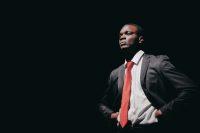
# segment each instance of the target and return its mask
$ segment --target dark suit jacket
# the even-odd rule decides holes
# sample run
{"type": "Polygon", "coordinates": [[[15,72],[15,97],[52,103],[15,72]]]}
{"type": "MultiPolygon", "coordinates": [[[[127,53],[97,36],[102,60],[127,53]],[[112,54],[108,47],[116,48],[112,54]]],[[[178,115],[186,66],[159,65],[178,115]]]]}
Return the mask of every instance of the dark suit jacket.
{"type": "MultiPolygon", "coordinates": [[[[144,54],[143,59],[141,71],[141,85],[144,92],[146,96],[155,108],[160,109],[163,114],[163,119],[173,114],[180,114],[180,112],[184,112],[190,106],[194,99],[197,95],[197,86],[185,75],[177,70],[170,62],[168,57],[164,55],[157,56],[144,54]]],[[[109,120],[112,112],[118,112],[121,104],[122,89],[123,85],[125,68],[123,64],[111,72],[108,82],[108,87],[100,103],[99,108],[104,117],[109,120]]]]}

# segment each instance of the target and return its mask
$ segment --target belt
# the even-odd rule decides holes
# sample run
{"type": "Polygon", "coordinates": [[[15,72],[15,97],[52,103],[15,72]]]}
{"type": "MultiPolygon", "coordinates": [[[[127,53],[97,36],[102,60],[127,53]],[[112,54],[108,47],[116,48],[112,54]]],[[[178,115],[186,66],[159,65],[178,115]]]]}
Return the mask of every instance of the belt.
{"type": "MultiPolygon", "coordinates": [[[[131,121],[128,121],[127,125],[123,128],[133,128],[140,129],[141,128],[142,129],[147,128],[151,128],[158,127],[158,123],[144,124],[132,124],[131,121]]],[[[120,124],[118,124],[118,127],[121,128],[120,124]]]]}

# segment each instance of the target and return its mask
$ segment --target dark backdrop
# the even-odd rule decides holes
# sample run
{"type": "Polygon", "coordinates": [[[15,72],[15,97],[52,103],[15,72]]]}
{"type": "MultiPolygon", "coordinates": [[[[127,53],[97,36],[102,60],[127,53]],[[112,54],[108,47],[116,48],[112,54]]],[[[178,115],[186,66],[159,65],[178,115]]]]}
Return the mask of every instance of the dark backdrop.
{"type": "Polygon", "coordinates": [[[145,51],[149,53],[158,54],[167,54],[170,58],[172,62],[177,68],[185,73],[196,82],[199,83],[199,66],[198,61],[199,53],[198,49],[199,41],[199,26],[198,13],[199,11],[198,4],[191,2],[137,2],[132,1],[114,2],[93,2],[56,3],[52,2],[40,3],[16,3],[23,6],[15,7],[15,3],[10,4],[14,7],[14,11],[6,10],[8,20],[7,21],[8,26],[13,36],[11,39],[14,45],[9,47],[12,54],[6,54],[9,57],[11,77],[13,81],[12,87],[14,90],[10,92],[13,100],[10,100],[12,106],[10,111],[13,120],[12,123],[16,125],[16,129],[28,131],[36,130],[37,131],[67,131],[72,129],[76,132],[84,131],[103,132],[106,128],[101,119],[97,106],[99,100],[106,88],[107,79],[110,71],[118,66],[123,62],[118,45],[118,33],[122,25],[129,22],[135,22],[139,24],[144,28],[145,34],[145,51]]]}

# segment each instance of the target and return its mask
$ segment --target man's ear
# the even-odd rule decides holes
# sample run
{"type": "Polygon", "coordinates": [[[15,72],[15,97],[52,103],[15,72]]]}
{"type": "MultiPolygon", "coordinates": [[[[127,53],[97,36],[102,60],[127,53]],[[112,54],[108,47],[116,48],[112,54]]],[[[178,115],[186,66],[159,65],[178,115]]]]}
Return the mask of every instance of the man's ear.
{"type": "Polygon", "coordinates": [[[145,37],[141,36],[139,38],[139,44],[142,44],[144,42],[144,38],[145,37]]]}

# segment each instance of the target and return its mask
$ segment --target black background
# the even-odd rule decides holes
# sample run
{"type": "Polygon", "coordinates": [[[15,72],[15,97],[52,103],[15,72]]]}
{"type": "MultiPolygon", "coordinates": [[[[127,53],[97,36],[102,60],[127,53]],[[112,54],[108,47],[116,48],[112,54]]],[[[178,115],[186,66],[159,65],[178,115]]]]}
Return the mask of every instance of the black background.
{"type": "Polygon", "coordinates": [[[13,124],[15,130],[36,131],[47,131],[66,132],[72,129],[74,133],[80,131],[104,132],[106,127],[103,123],[98,110],[98,102],[106,88],[106,84],[108,76],[111,70],[115,68],[123,62],[118,45],[118,33],[123,24],[130,22],[135,22],[139,24],[144,28],[145,34],[145,51],[149,53],[158,54],[167,54],[170,58],[172,62],[178,69],[186,74],[197,83],[199,83],[199,66],[198,62],[199,52],[199,20],[198,15],[199,9],[197,3],[191,1],[187,2],[138,2],[134,1],[108,2],[86,2],[56,3],[52,2],[34,3],[9,3],[9,8],[4,10],[5,15],[6,29],[5,34],[9,34],[6,45],[8,46],[9,52],[5,54],[9,70],[6,78],[11,79],[8,84],[9,96],[5,101],[10,103],[6,105],[12,109],[8,109],[10,118],[5,121],[13,124]]]}

